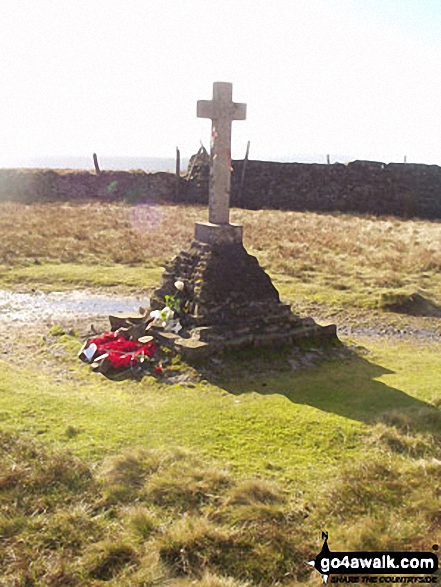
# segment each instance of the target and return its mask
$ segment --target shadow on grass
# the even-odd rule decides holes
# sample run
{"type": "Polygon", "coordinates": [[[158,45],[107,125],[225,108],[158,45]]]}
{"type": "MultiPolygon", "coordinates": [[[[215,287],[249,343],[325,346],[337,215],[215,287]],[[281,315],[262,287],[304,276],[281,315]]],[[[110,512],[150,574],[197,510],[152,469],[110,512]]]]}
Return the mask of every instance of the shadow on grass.
{"type": "Polygon", "coordinates": [[[212,382],[232,394],[239,395],[253,392],[263,395],[279,394],[296,404],[308,405],[323,411],[366,423],[372,424],[380,422],[416,432],[439,432],[441,428],[441,411],[429,404],[377,380],[381,376],[393,373],[392,371],[373,363],[352,352],[345,358],[320,361],[318,365],[309,368],[289,370],[279,362],[280,371],[274,363],[269,369],[256,369],[253,375],[253,361],[257,358],[253,356],[247,365],[249,373],[243,377],[235,376],[233,368],[228,369],[228,364],[233,358],[229,357],[224,367],[224,375],[211,377],[212,382]]]}

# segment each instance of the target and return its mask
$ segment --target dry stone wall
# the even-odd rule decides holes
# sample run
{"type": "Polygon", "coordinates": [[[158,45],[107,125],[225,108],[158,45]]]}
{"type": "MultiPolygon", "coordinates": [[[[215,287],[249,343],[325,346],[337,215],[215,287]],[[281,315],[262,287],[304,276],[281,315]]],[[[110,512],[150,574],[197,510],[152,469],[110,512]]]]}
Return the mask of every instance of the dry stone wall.
{"type": "MultiPolygon", "coordinates": [[[[329,165],[256,161],[248,161],[243,188],[240,193],[243,161],[234,161],[233,165],[231,205],[251,209],[275,209],[305,211],[335,211],[367,213],[379,215],[395,215],[403,217],[441,218],[441,167],[434,165],[383,163],[367,161],[357,161],[347,164],[333,164],[329,165]]],[[[198,181],[189,186],[186,196],[191,201],[207,201],[208,179],[202,180],[199,176],[198,181]]]]}
{"type": "Polygon", "coordinates": [[[318,164],[275,163],[271,162],[249,161],[246,170],[246,178],[241,198],[239,198],[239,186],[243,162],[236,162],[234,166],[232,197],[233,206],[241,204],[248,208],[260,209],[265,207],[295,210],[359,212],[385,215],[389,214],[408,217],[417,216],[428,218],[441,218],[441,168],[436,166],[409,164],[387,164],[364,161],[355,161],[347,165],[339,164],[326,165],[318,164]]]}
{"type": "Polygon", "coordinates": [[[10,200],[15,201],[33,202],[38,201],[81,200],[122,201],[132,202],[149,201],[166,201],[176,193],[176,180],[173,174],[161,172],[149,173],[142,171],[102,171],[99,175],[92,171],[72,170],[28,169],[0,169],[0,201],[10,200]]]}
{"type": "MultiPolygon", "coordinates": [[[[248,161],[243,189],[240,194],[240,183],[243,161],[234,161],[233,166],[231,205],[252,209],[270,208],[292,210],[360,212],[381,215],[391,215],[437,219],[441,219],[441,168],[434,165],[406,164],[387,164],[364,161],[332,165],[248,161]]],[[[170,173],[147,173],[143,171],[103,171],[98,175],[93,171],[25,169],[0,169],[0,200],[25,201],[81,200],[122,201],[133,203],[142,201],[208,203],[208,176],[200,173],[188,181],[182,178],[178,197],[176,190],[176,177],[170,173]]]]}

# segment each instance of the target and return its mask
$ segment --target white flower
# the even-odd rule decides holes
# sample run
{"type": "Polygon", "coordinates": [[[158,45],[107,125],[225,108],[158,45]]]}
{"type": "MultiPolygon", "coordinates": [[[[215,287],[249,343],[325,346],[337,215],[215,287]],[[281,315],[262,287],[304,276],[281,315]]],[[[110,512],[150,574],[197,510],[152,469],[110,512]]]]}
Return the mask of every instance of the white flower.
{"type": "Polygon", "coordinates": [[[178,280],[174,283],[174,287],[180,291],[183,291],[185,285],[183,281],[182,280],[178,280]]]}
{"type": "Polygon", "coordinates": [[[173,318],[174,313],[167,305],[161,310],[155,310],[150,312],[150,317],[153,318],[153,322],[150,323],[149,326],[160,326],[165,327],[169,321],[173,318]]]}
{"type": "Polygon", "coordinates": [[[174,312],[167,306],[166,306],[161,310],[160,314],[163,321],[163,326],[165,326],[167,322],[173,318],[174,312]]]}

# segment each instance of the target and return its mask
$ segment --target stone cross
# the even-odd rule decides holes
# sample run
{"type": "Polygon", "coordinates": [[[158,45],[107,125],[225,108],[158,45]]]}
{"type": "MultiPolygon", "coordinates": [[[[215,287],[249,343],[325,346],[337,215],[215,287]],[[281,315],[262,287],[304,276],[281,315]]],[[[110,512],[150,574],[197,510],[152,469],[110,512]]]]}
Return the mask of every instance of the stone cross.
{"type": "Polygon", "coordinates": [[[229,224],[229,212],[231,177],[231,129],[233,120],[244,120],[246,116],[246,104],[232,102],[232,83],[216,82],[213,85],[213,99],[209,101],[203,100],[197,102],[197,117],[212,119],[212,132],[210,166],[209,201],[209,222],[213,224],[229,224]]]}

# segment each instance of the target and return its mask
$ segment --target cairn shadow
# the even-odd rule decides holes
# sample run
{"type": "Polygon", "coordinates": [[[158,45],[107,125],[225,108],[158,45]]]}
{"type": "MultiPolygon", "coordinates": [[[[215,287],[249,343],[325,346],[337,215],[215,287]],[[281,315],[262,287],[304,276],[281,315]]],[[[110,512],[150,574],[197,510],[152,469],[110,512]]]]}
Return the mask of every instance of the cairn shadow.
{"type": "Polygon", "coordinates": [[[354,355],[342,361],[326,361],[316,366],[297,370],[280,370],[277,374],[270,368],[266,373],[262,371],[253,376],[239,377],[233,375],[209,378],[215,384],[231,394],[238,396],[249,393],[257,393],[261,395],[282,395],[294,404],[310,406],[319,410],[368,424],[384,423],[414,432],[431,432],[439,434],[441,429],[441,411],[432,405],[378,380],[378,378],[393,372],[358,355],[354,355]]]}

